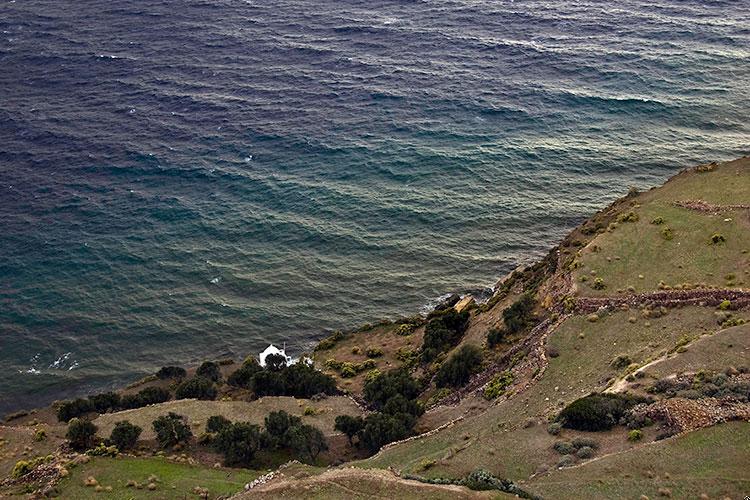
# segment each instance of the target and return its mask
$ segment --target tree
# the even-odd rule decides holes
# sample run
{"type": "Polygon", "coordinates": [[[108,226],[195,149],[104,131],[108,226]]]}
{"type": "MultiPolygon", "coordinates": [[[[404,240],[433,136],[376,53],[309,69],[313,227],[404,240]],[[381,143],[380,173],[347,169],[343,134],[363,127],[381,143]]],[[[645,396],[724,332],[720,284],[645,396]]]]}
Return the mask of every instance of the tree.
{"type": "Polygon", "coordinates": [[[229,375],[227,382],[228,384],[236,387],[251,388],[254,376],[257,373],[263,371],[263,368],[252,358],[247,361],[238,369],[229,375]]]}
{"type": "Polygon", "coordinates": [[[93,447],[95,443],[96,432],[99,428],[87,419],[72,418],[69,422],[66,438],[68,439],[72,448],[78,451],[84,451],[93,447]]]}
{"type": "Polygon", "coordinates": [[[161,368],[156,372],[156,376],[160,379],[181,379],[185,377],[187,373],[185,369],[180,367],[174,366],[166,366],[161,368]]]}
{"type": "Polygon", "coordinates": [[[365,418],[363,427],[359,433],[359,441],[371,452],[376,452],[385,444],[406,438],[411,434],[414,422],[413,417],[405,414],[394,415],[390,415],[382,413],[373,413],[365,418]]]}
{"type": "Polygon", "coordinates": [[[186,417],[170,412],[165,416],[161,416],[154,420],[152,425],[157,437],[157,440],[162,448],[166,448],[177,444],[186,442],[193,435],[186,423],[186,417]]]}
{"type": "Polygon", "coordinates": [[[215,385],[211,380],[203,377],[194,377],[179,384],[175,391],[175,398],[178,399],[195,398],[203,400],[211,400],[215,399],[217,392],[215,385]]]}
{"type": "Polygon", "coordinates": [[[287,361],[286,357],[280,354],[270,354],[265,358],[266,368],[272,371],[279,371],[287,366],[287,361]]]}
{"type": "Polygon", "coordinates": [[[534,305],[534,300],[532,295],[526,292],[519,300],[503,311],[503,317],[506,328],[511,333],[516,333],[524,329],[531,322],[534,305]]]}
{"type": "Polygon", "coordinates": [[[423,358],[427,361],[434,359],[437,355],[458,342],[463,335],[468,324],[469,314],[466,310],[459,313],[454,309],[450,308],[429,320],[425,328],[425,332],[423,340],[423,358]]]}
{"type": "Polygon", "coordinates": [[[161,403],[170,400],[170,393],[167,389],[151,386],[152,387],[147,387],[138,392],[138,396],[140,400],[141,406],[161,403]]]}
{"type": "Polygon", "coordinates": [[[401,395],[407,399],[415,399],[420,393],[420,384],[415,380],[404,370],[400,369],[395,369],[378,375],[365,383],[363,394],[365,399],[376,409],[382,409],[389,400],[397,395],[401,395]]]}
{"type": "Polygon", "coordinates": [[[214,382],[218,382],[222,379],[219,365],[216,363],[211,361],[207,361],[202,363],[199,367],[196,372],[196,376],[203,377],[210,380],[214,382]]]}
{"type": "Polygon", "coordinates": [[[110,436],[110,440],[119,450],[123,451],[134,447],[142,431],[142,428],[127,421],[116,422],[110,436]]]}
{"type": "Polygon", "coordinates": [[[207,421],[206,428],[207,432],[215,433],[219,432],[226,427],[232,424],[230,420],[221,415],[215,415],[209,417],[207,421]]]}
{"type": "Polygon", "coordinates": [[[73,418],[77,418],[94,411],[94,407],[90,400],[81,398],[64,402],[57,408],[57,419],[62,422],[67,422],[73,418]]]}
{"type": "Polygon", "coordinates": [[[229,425],[222,429],[217,436],[214,443],[217,450],[224,455],[226,465],[249,465],[260,448],[261,444],[261,432],[259,426],[245,422],[237,422],[229,425]]]}
{"type": "Polygon", "coordinates": [[[364,425],[364,420],[360,416],[354,417],[347,415],[340,415],[335,418],[335,430],[342,432],[347,436],[350,446],[353,445],[353,437],[358,434],[364,425]]]}
{"type": "Polygon", "coordinates": [[[291,415],[283,410],[280,410],[269,413],[265,418],[265,429],[277,445],[287,446],[289,442],[287,434],[290,428],[301,424],[301,417],[291,415]]]}
{"type": "Polygon", "coordinates": [[[480,370],[483,357],[481,349],[474,345],[468,344],[461,347],[445,362],[440,367],[436,375],[435,379],[437,387],[448,387],[446,386],[458,387],[463,386],[470,379],[471,375],[480,370]]]}
{"type": "Polygon", "coordinates": [[[313,463],[322,451],[328,450],[328,446],[323,433],[318,429],[309,425],[302,424],[291,427],[288,431],[288,437],[289,445],[298,453],[308,457],[313,463]]]}

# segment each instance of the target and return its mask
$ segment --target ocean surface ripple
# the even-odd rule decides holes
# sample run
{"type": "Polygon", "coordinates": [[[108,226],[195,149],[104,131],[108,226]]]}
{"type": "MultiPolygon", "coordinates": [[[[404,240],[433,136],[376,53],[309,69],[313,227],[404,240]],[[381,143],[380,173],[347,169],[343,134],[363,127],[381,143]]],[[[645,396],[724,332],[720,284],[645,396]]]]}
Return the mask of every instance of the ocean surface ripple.
{"type": "Polygon", "coordinates": [[[0,5],[0,359],[5,368],[0,387],[0,412],[119,385],[163,366],[256,352],[268,342],[284,342],[298,355],[329,331],[414,311],[446,292],[486,287],[519,264],[535,260],[577,223],[632,187],[655,186],[682,167],[702,161],[728,159],[749,153],[750,27],[747,1],[467,1],[239,1],[11,0],[0,5]]]}

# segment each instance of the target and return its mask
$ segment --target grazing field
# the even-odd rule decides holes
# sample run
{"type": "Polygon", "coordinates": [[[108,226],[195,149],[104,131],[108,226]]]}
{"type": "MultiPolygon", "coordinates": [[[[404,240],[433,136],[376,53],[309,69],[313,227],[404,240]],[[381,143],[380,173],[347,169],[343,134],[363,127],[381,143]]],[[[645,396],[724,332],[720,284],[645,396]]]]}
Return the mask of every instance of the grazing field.
{"type": "Polygon", "coordinates": [[[251,402],[239,401],[201,401],[190,399],[171,401],[136,409],[100,415],[94,422],[99,428],[99,436],[108,436],[117,421],[126,420],[143,428],[141,439],[149,440],[155,437],[151,423],[158,417],[173,412],[187,417],[194,435],[199,435],[204,432],[207,419],[213,415],[221,415],[232,421],[244,421],[262,425],[266,416],[273,411],[283,410],[291,414],[301,416],[304,423],[315,426],[328,435],[334,434],[334,418],[340,414],[358,415],[363,412],[351,399],[341,396],[332,396],[319,401],[297,399],[290,397],[265,397],[251,402]],[[305,408],[311,408],[316,412],[312,415],[304,415],[305,408]]]}
{"type": "Polygon", "coordinates": [[[698,499],[702,493],[711,498],[743,499],[750,489],[750,476],[747,471],[750,460],[750,422],[732,422],[700,430],[592,461],[577,467],[561,469],[537,477],[525,484],[525,488],[546,498],[554,499],[607,498],[639,498],[642,494],[652,499],[669,496],[681,499],[698,499]]]}
{"type": "Polygon", "coordinates": [[[61,481],[58,486],[61,498],[76,499],[103,498],[115,500],[144,499],[173,499],[198,498],[194,491],[196,487],[207,489],[211,498],[230,495],[243,490],[243,486],[263,473],[244,469],[208,468],[175,463],[162,458],[136,458],[128,457],[108,458],[96,457],[86,464],[81,464],[72,469],[69,476],[61,481]],[[102,488],[112,487],[111,491],[96,492],[94,486],[85,486],[85,480],[92,476],[102,488]],[[153,476],[155,487],[153,491],[148,489],[149,479],[153,476]],[[127,486],[129,481],[136,481],[142,487],[127,486]]]}
{"type": "Polygon", "coordinates": [[[62,443],[64,431],[57,427],[52,427],[45,425],[22,427],[13,427],[0,425],[0,478],[8,476],[18,460],[29,460],[41,456],[45,456],[51,453],[62,443]],[[40,441],[35,439],[36,429],[44,430],[46,438],[40,441]]]}

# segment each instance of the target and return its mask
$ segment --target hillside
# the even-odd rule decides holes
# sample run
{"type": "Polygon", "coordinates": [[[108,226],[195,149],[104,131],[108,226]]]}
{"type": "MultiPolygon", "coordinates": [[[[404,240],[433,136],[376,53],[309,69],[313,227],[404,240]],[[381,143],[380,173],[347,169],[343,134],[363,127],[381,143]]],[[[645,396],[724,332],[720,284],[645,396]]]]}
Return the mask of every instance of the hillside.
{"type": "MultiPolygon", "coordinates": [[[[530,498],[704,498],[743,498],[750,489],[750,402],[750,277],[750,157],[729,162],[703,165],[683,171],[662,186],[642,193],[632,192],[578,226],[539,263],[511,274],[500,282],[489,302],[452,299],[427,317],[403,318],[334,334],[321,342],[311,357],[317,367],[345,393],[291,395],[267,394],[274,376],[250,364],[220,363],[216,393],[210,398],[161,401],[130,409],[113,408],[89,415],[103,437],[108,435],[117,421],[128,420],[143,427],[138,446],[128,454],[83,461],[64,445],[66,426],[55,419],[56,406],[8,419],[0,429],[0,473],[9,475],[16,461],[49,454],[50,458],[27,475],[1,482],[0,493],[18,494],[46,488],[64,498],[97,497],[96,488],[80,486],[90,476],[111,487],[110,498],[182,498],[187,493],[212,497],[242,490],[241,485],[262,476],[242,498],[370,498],[479,498],[518,495],[530,498]],[[288,447],[262,448],[244,468],[223,468],[221,455],[203,441],[208,417],[215,415],[262,426],[268,413],[281,410],[322,431],[329,447],[301,464],[281,465],[297,457],[288,447]],[[185,416],[195,437],[175,449],[159,451],[150,422],[172,411],[185,416]],[[348,438],[334,422],[339,414],[379,424],[379,435],[393,437],[380,443],[363,430],[348,438]],[[159,471],[152,491],[127,487],[129,478],[143,483],[149,468],[159,471]],[[374,388],[382,380],[381,394],[402,383],[404,393],[379,400],[374,388]],[[399,434],[389,427],[395,417],[410,425],[399,434]],[[237,381],[241,370],[258,377],[252,385],[237,381]],[[396,368],[405,378],[386,378],[396,368]],[[45,430],[45,439],[35,440],[39,430],[45,430]]],[[[122,392],[132,395],[149,388],[162,388],[170,399],[179,392],[179,381],[150,378],[122,392]]]]}

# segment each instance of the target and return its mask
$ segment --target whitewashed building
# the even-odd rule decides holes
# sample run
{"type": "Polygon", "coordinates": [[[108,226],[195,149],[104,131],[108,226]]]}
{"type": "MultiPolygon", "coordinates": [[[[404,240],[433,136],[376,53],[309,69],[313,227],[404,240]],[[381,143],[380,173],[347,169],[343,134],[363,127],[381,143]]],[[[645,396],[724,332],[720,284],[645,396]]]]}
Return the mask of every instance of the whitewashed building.
{"type": "Polygon", "coordinates": [[[273,345],[274,344],[270,344],[267,348],[259,354],[259,363],[262,368],[266,366],[266,357],[273,354],[280,355],[284,357],[287,365],[291,364],[292,360],[290,356],[286,355],[285,348],[280,349],[273,345]]]}

